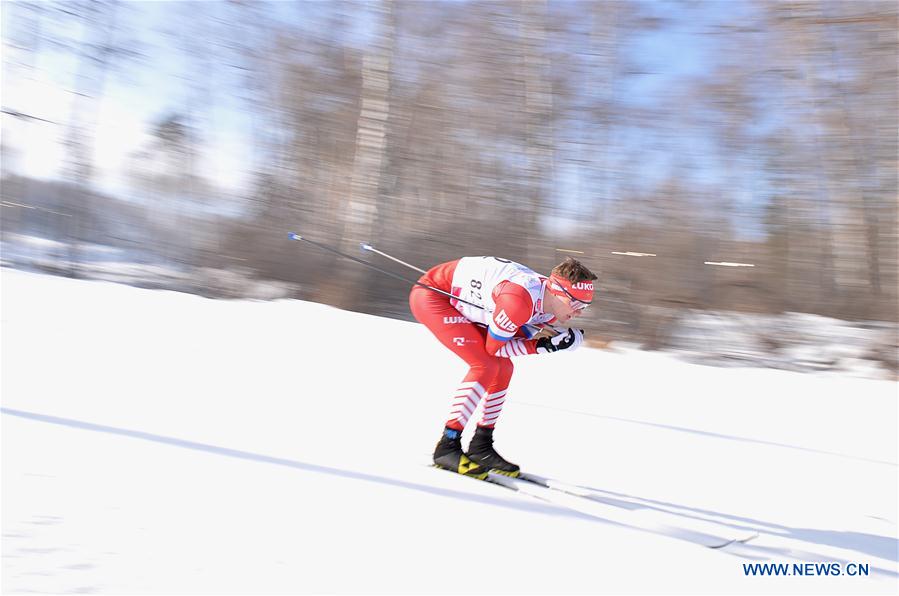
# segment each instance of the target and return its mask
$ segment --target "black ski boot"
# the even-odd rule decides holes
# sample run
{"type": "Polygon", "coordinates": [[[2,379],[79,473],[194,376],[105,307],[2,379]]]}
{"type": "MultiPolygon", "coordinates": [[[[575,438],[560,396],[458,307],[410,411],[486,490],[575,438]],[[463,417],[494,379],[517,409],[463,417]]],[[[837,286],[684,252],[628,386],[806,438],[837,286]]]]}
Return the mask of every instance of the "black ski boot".
{"type": "Polygon", "coordinates": [[[488,469],[470,460],[463,451],[461,445],[461,439],[462,431],[457,430],[447,427],[435,448],[433,459],[435,466],[461,474],[471,476],[483,480],[488,476],[488,469]]]}
{"type": "Polygon", "coordinates": [[[507,461],[494,450],[493,445],[493,428],[478,426],[469,446],[467,454],[470,460],[482,466],[488,470],[516,478],[520,472],[519,466],[507,461]]]}

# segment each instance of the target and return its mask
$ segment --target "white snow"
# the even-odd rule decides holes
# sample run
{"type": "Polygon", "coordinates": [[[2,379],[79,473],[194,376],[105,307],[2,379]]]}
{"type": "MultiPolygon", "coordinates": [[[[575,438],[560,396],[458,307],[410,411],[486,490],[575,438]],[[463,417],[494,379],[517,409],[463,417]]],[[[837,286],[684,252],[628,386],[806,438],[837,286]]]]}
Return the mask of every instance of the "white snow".
{"type": "Polygon", "coordinates": [[[897,594],[897,383],[890,381],[762,369],[702,367],[659,353],[590,350],[516,359],[517,368],[496,437],[499,451],[531,471],[581,486],[678,524],[716,522],[717,528],[760,532],[754,541],[714,551],[681,539],[674,533],[605,522],[601,503],[578,514],[560,498],[551,503],[429,468],[429,457],[465,367],[420,325],[351,313],[313,303],[229,301],[2,269],[2,593],[231,594],[648,594],[897,594]],[[746,577],[743,563],[839,562],[868,564],[869,576],[746,577]]]}

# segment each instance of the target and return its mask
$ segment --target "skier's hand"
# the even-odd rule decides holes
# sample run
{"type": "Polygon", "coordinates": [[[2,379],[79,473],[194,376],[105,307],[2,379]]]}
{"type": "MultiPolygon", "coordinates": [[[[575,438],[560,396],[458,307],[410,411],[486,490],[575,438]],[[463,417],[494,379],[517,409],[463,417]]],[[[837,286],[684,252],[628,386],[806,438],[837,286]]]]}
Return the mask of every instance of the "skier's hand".
{"type": "Polygon", "coordinates": [[[537,340],[536,353],[550,353],[555,351],[568,349],[572,350],[578,348],[583,342],[584,338],[584,334],[583,330],[570,328],[550,338],[541,338],[537,340]]]}

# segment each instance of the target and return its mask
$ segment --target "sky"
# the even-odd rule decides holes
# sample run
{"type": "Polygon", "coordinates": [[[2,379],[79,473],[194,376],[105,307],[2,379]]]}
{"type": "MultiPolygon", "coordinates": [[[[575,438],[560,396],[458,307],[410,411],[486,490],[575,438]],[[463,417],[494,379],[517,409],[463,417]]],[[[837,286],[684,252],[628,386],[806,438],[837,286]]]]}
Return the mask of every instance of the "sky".
{"type": "MultiPolygon", "coordinates": [[[[95,116],[95,165],[98,169],[95,183],[102,189],[118,195],[129,192],[124,170],[131,155],[152,144],[151,130],[154,123],[166,115],[183,109],[190,92],[187,82],[193,74],[168,35],[163,34],[174,13],[183,12],[191,3],[173,2],[128,2],[121,10],[131,26],[126,30],[135,35],[130,41],[153,57],[130,61],[112,70],[95,116]]],[[[65,152],[62,144],[66,130],[54,123],[67,122],[78,85],[77,61],[71,52],[46,49],[39,53],[32,69],[11,67],[10,59],[4,60],[3,106],[51,121],[46,123],[25,122],[4,116],[3,127],[9,143],[21,151],[17,166],[25,175],[45,179],[57,178],[64,172],[65,152]]],[[[214,109],[203,116],[211,122],[204,132],[205,148],[199,168],[221,188],[244,188],[249,182],[245,164],[253,162],[247,141],[249,121],[226,95],[217,101],[214,109]]],[[[7,32],[23,9],[14,2],[4,2],[4,43],[9,42],[7,32]]],[[[59,39],[82,39],[81,30],[58,31],[59,39]]]]}
{"type": "MultiPolygon", "coordinates": [[[[199,35],[185,41],[183,28],[172,24],[188,22],[199,5],[207,13],[200,27],[215,28],[228,19],[227,6],[221,3],[161,2],[125,2],[119,10],[118,44],[130,45],[148,57],[123,61],[106,80],[102,101],[95,115],[95,185],[116,196],[134,193],[125,172],[133,155],[152,145],[152,124],[170,113],[183,110],[185,105],[213,105],[200,111],[203,149],[199,167],[211,184],[225,191],[246,192],[252,183],[252,174],[261,156],[254,154],[252,135],[253,119],[246,108],[234,70],[224,63],[197,72],[196,65],[183,59],[183,43],[205,43],[199,35]],[[210,76],[216,90],[213,97],[197,95],[190,81],[199,76],[210,76]]],[[[643,74],[612,82],[614,94],[635,106],[664,105],[683,81],[706,75],[720,59],[705,32],[719,23],[747,18],[744,2],[678,2],[643,2],[653,15],[666,20],[658,31],[627,39],[622,49],[643,74]]],[[[4,47],[3,106],[57,123],[68,121],[78,84],[76,61],[70,51],[62,51],[45,42],[31,69],[21,67],[21,62],[33,59],[8,44],[23,39],[19,23],[30,14],[21,3],[4,2],[4,47]]],[[[689,149],[695,166],[688,171],[692,183],[713,187],[729,181],[714,147],[700,131],[680,130],[678,144],[661,146],[637,127],[620,133],[614,142],[645,154],[637,179],[649,185],[669,176],[680,149],[689,149]]],[[[27,122],[4,115],[3,128],[6,143],[19,151],[13,167],[28,176],[47,179],[61,176],[65,169],[64,128],[51,123],[27,122]]],[[[583,207],[599,199],[583,165],[559,167],[551,186],[558,206],[558,226],[575,226],[583,207]]],[[[277,2],[266,6],[274,17],[306,29],[310,35],[319,35],[335,5],[311,2],[277,2]]],[[[736,194],[737,206],[749,216],[743,226],[750,234],[760,219],[758,213],[765,189],[753,188],[748,170],[743,173],[744,191],[736,194]]],[[[361,44],[371,35],[371,15],[359,10],[347,17],[353,26],[346,41],[361,44]]],[[[81,41],[83,33],[76,28],[54,30],[48,18],[41,21],[49,37],[81,41]]]]}

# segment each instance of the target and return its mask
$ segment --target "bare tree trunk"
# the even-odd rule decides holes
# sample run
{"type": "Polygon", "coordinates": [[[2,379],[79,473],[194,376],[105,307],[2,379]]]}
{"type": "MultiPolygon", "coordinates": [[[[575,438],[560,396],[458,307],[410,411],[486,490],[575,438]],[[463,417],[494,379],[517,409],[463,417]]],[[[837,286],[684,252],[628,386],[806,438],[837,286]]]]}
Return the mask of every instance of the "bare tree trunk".
{"type": "Polygon", "coordinates": [[[103,94],[110,63],[111,55],[114,51],[113,42],[116,32],[116,19],[118,6],[116,2],[102,3],[98,1],[88,5],[82,15],[84,34],[83,48],[79,55],[79,63],[69,126],[66,137],[66,143],[69,153],[69,173],[73,182],[84,191],[83,196],[86,204],[75,208],[70,223],[72,229],[69,235],[69,274],[73,277],[78,277],[78,267],[81,261],[80,242],[90,236],[89,220],[92,216],[93,207],[89,187],[94,175],[93,153],[95,130],[99,115],[99,101],[103,94]],[[97,72],[92,86],[90,71],[97,72]]]}
{"type": "Polygon", "coordinates": [[[552,115],[552,88],[547,78],[549,65],[546,53],[546,33],[545,28],[547,9],[546,0],[522,0],[523,21],[522,34],[524,51],[525,111],[526,124],[527,160],[526,185],[529,204],[523,206],[527,215],[525,236],[532,240],[524,247],[527,261],[536,263],[542,247],[535,241],[539,236],[539,220],[541,216],[548,215],[552,209],[549,190],[553,176],[553,132],[551,124],[552,115]]]}
{"type": "MultiPolygon", "coordinates": [[[[598,145],[593,148],[589,138],[584,142],[590,151],[595,151],[598,157],[597,172],[600,177],[599,191],[598,221],[601,231],[611,231],[611,226],[607,227],[605,214],[609,207],[613,185],[613,172],[609,159],[612,142],[611,110],[615,99],[615,88],[619,64],[618,38],[619,30],[618,18],[620,8],[618,2],[599,2],[591,5],[592,23],[590,38],[591,49],[595,57],[591,64],[595,69],[595,75],[589,79],[600,92],[599,96],[603,102],[598,137],[598,145]]],[[[578,228],[581,233],[588,232],[587,226],[583,222],[578,228]]]]}
{"type": "MultiPolygon", "coordinates": [[[[361,108],[358,118],[350,195],[344,211],[344,228],[342,240],[345,249],[351,252],[358,249],[359,242],[370,241],[374,224],[379,212],[381,172],[385,162],[387,121],[389,114],[390,70],[394,41],[394,18],[392,0],[383,0],[376,9],[381,21],[381,31],[374,42],[371,51],[363,56],[362,75],[361,108]]],[[[342,306],[351,307],[365,298],[359,294],[365,273],[354,267],[347,269],[347,291],[341,296],[342,306]]]]}
{"type": "MultiPolygon", "coordinates": [[[[842,75],[836,74],[836,91],[840,98],[841,117],[839,121],[841,135],[845,136],[850,147],[850,162],[854,174],[856,194],[852,201],[861,211],[862,224],[865,230],[864,235],[867,261],[868,285],[876,298],[881,292],[878,219],[873,212],[872,201],[864,189],[865,183],[864,161],[861,154],[857,132],[854,127],[846,87],[842,80],[842,75]]],[[[837,50],[831,37],[826,45],[831,61],[831,72],[840,74],[842,66],[837,59],[837,50]]],[[[820,15],[825,29],[831,28],[833,19],[826,15],[822,4],[820,8],[820,15]]]]}
{"type": "MultiPolygon", "coordinates": [[[[834,279],[838,293],[869,285],[867,248],[865,237],[865,225],[863,213],[863,200],[858,185],[843,179],[842,156],[853,149],[845,145],[852,142],[844,114],[839,122],[835,137],[840,143],[838,157],[831,152],[836,148],[833,143],[819,145],[822,150],[817,156],[819,168],[827,189],[829,209],[832,215],[828,253],[832,254],[834,279]]],[[[805,76],[801,77],[807,95],[814,106],[811,128],[827,131],[834,126],[824,111],[829,107],[822,104],[823,90],[817,85],[818,77],[816,58],[823,53],[823,45],[817,36],[813,37],[811,27],[820,26],[820,12],[815,5],[805,2],[797,2],[780,6],[786,13],[788,28],[792,33],[791,38],[799,44],[800,68],[805,76]]]]}

